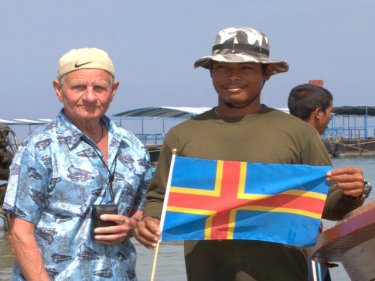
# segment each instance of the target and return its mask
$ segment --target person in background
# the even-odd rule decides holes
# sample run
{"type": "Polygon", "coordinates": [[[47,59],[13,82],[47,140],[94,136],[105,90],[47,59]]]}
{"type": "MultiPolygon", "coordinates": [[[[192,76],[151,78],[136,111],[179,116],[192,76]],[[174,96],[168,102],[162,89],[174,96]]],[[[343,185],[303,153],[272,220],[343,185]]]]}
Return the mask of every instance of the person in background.
{"type": "MultiPolygon", "coordinates": [[[[328,90],[323,87],[311,84],[303,84],[295,86],[290,92],[288,99],[288,106],[290,114],[306,122],[316,129],[321,135],[324,133],[331,119],[331,114],[333,110],[333,96],[328,90]]],[[[364,197],[368,197],[371,190],[371,186],[363,177],[363,173],[362,169],[354,167],[343,167],[334,169],[334,171],[340,172],[343,177],[347,176],[352,178],[357,177],[358,184],[359,183],[365,182],[365,186],[364,197]]],[[[330,274],[328,268],[322,265],[321,275],[322,273],[322,280],[329,281],[331,280],[330,274]]],[[[312,261],[309,268],[309,280],[313,280],[312,267],[318,266],[312,261]]]]}
{"type": "MultiPolygon", "coordinates": [[[[291,90],[288,99],[288,106],[290,114],[306,122],[316,129],[321,136],[325,131],[331,119],[331,114],[333,110],[333,95],[326,89],[317,85],[307,84],[303,84],[295,87],[291,90]]],[[[334,184],[339,185],[346,185],[348,188],[355,183],[359,185],[364,183],[364,195],[368,196],[371,189],[370,185],[363,177],[363,173],[362,169],[354,167],[343,167],[334,169],[333,171],[341,174],[341,181],[334,184]],[[347,182],[345,182],[345,178],[347,178],[347,182]]]]}
{"type": "MultiPolygon", "coordinates": [[[[261,93],[266,82],[274,75],[288,71],[288,65],[285,61],[270,59],[268,38],[258,30],[248,27],[238,28],[232,27],[219,31],[210,55],[197,60],[193,66],[207,68],[218,96],[218,105],[212,109],[172,128],[168,133],[163,144],[157,168],[147,192],[144,219],[138,223],[135,236],[142,244],[149,248],[155,248],[160,235],[159,224],[173,149],[177,149],[177,155],[200,158],[263,163],[331,165],[330,159],[316,130],[304,122],[290,115],[261,104],[261,93]]],[[[307,279],[307,258],[304,249],[276,243],[245,240],[209,240],[205,241],[184,241],[187,278],[190,281],[207,281],[286,280],[290,281],[307,279]]],[[[342,218],[346,213],[363,204],[363,183],[359,184],[340,185],[340,174],[330,171],[327,176],[327,180],[338,184],[330,189],[327,202],[324,209],[324,218],[336,220],[342,218]]]]}
{"type": "Polygon", "coordinates": [[[63,104],[63,108],[55,119],[44,127],[36,130],[22,143],[12,162],[6,195],[3,208],[11,217],[11,228],[9,236],[9,242],[16,261],[13,272],[13,280],[136,280],[135,268],[136,258],[136,251],[130,240],[137,223],[143,216],[144,195],[151,176],[149,156],[145,147],[131,132],[119,127],[105,115],[120,83],[115,79],[115,70],[111,60],[105,51],[95,48],[81,48],[71,50],[61,57],[58,64],[57,79],[53,81],[53,86],[59,101],[63,104]],[[93,216],[93,210],[96,206],[101,209],[108,207],[115,213],[93,216]],[[93,228],[93,221],[111,225],[93,228]]]}
{"type": "Polygon", "coordinates": [[[288,99],[288,106],[290,114],[299,118],[304,121],[305,121],[313,127],[322,135],[325,131],[331,119],[331,114],[333,110],[333,97],[331,93],[326,89],[322,87],[316,85],[310,84],[302,84],[295,87],[290,91],[288,99]]]}

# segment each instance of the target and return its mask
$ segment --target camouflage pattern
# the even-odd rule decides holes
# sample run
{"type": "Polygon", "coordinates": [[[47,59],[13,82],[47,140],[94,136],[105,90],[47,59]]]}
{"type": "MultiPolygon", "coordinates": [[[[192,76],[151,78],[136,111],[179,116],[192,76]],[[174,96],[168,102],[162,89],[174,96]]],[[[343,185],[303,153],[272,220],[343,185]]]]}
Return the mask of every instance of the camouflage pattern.
{"type": "Polygon", "coordinates": [[[272,74],[275,74],[288,71],[289,67],[286,61],[270,59],[269,54],[270,51],[268,38],[262,33],[252,28],[248,27],[237,28],[231,27],[222,30],[217,34],[212,52],[212,55],[203,57],[194,63],[194,68],[202,67],[210,69],[212,61],[231,63],[249,63],[272,64],[274,67],[272,74]]]}

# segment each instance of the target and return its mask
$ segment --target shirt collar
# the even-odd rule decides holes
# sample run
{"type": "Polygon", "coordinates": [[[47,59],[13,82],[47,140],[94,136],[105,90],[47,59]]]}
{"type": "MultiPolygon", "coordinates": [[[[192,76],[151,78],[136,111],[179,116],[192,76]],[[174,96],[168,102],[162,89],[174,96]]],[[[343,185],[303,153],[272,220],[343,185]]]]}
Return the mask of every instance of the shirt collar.
{"type": "MultiPolygon", "coordinates": [[[[58,135],[59,141],[63,141],[70,149],[74,148],[80,141],[84,140],[90,142],[90,139],[77,128],[66,116],[63,109],[62,109],[58,115],[56,119],[57,126],[56,130],[58,135]]],[[[120,143],[124,141],[126,146],[131,146],[131,140],[128,139],[128,137],[124,137],[124,135],[120,130],[115,123],[111,121],[108,117],[104,115],[101,120],[105,125],[108,131],[109,137],[109,147],[112,148],[118,147],[122,144],[120,143]]]]}

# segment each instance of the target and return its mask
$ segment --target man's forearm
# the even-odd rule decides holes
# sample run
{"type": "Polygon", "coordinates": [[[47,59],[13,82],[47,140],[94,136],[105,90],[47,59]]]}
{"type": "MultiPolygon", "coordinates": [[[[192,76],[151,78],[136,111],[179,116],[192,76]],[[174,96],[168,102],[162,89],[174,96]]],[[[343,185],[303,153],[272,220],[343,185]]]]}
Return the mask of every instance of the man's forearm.
{"type": "Polygon", "coordinates": [[[50,280],[47,272],[45,268],[44,263],[34,236],[34,225],[31,223],[21,219],[13,217],[11,220],[11,228],[10,233],[8,237],[9,244],[12,251],[15,257],[17,263],[20,269],[26,280],[31,281],[39,281],[50,280]]]}
{"type": "Polygon", "coordinates": [[[12,251],[16,259],[16,261],[22,272],[27,281],[32,281],[50,280],[48,274],[45,269],[44,263],[43,261],[35,240],[34,237],[23,237],[20,239],[15,234],[11,234],[8,239],[10,243],[12,251]]]}

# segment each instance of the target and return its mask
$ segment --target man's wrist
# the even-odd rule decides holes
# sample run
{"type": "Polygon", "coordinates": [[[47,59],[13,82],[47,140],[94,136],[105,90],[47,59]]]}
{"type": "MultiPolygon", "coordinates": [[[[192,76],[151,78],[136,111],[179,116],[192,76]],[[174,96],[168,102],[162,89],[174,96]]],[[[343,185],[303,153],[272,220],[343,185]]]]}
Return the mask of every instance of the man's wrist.
{"type": "Polygon", "coordinates": [[[364,200],[369,197],[369,195],[372,189],[372,185],[366,180],[364,178],[364,188],[362,194],[358,196],[352,196],[346,195],[344,196],[350,200],[355,201],[357,201],[364,200]]]}
{"type": "Polygon", "coordinates": [[[129,221],[133,220],[133,223],[129,223],[130,225],[130,229],[128,233],[128,234],[129,237],[133,237],[134,235],[134,231],[137,226],[137,225],[140,220],[139,218],[132,216],[134,217],[129,217],[129,221]]]}

